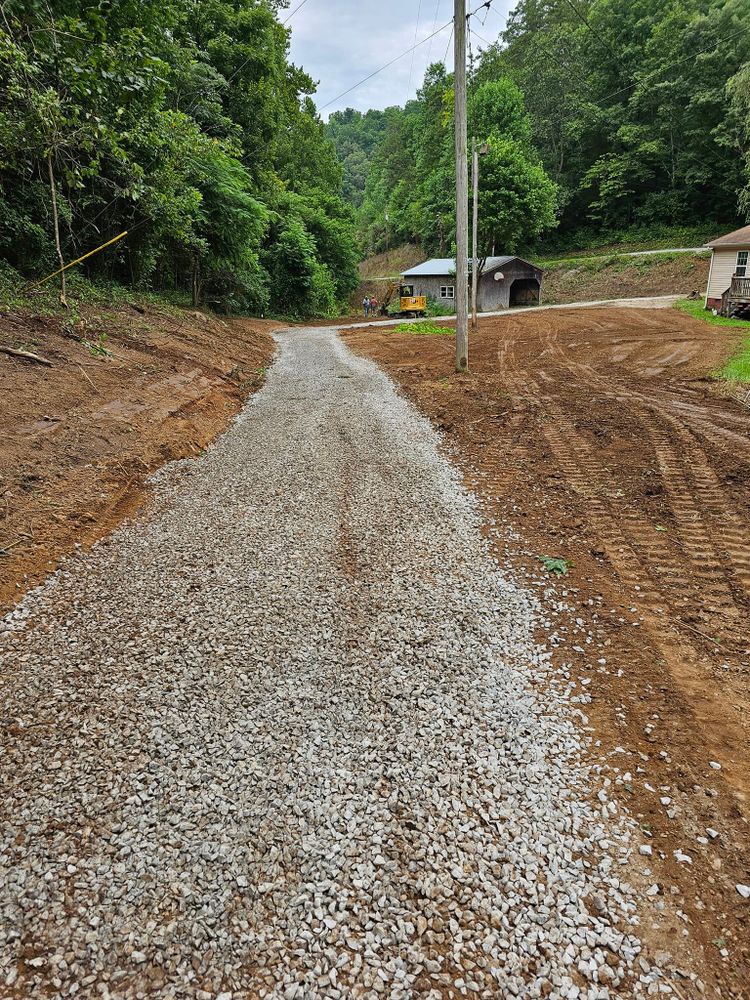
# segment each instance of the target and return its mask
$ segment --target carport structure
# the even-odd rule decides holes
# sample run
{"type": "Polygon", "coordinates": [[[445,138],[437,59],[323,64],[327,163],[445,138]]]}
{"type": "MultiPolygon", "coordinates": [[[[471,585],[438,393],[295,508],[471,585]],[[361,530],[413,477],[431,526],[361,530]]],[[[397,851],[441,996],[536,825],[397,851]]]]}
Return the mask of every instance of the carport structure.
{"type": "MultiPolygon", "coordinates": [[[[542,269],[518,256],[493,256],[479,261],[480,272],[477,301],[479,311],[487,312],[520,306],[537,305],[541,303],[542,269]]],[[[426,295],[443,306],[455,310],[456,259],[435,258],[403,272],[403,280],[414,285],[415,295],[426,295]]]]}

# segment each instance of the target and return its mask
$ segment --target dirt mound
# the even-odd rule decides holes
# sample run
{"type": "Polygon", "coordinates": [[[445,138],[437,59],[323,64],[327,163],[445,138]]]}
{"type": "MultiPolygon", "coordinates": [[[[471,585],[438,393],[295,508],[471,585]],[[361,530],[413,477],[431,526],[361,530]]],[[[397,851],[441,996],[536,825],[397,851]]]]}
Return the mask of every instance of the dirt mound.
{"type": "Polygon", "coordinates": [[[268,321],[224,320],[207,314],[147,307],[119,307],[104,313],[84,309],[81,321],[65,329],[62,318],[13,315],[0,316],[0,344],[27,349],[52,361],[51,368],[0,353],[0,608],[8,609],[29,587],[42,581],[76,544],[90,545],[135,511],[147,495],[145,480],[151,471],[170,460],[198,454],[227,424],[251,391],[258,386],[275,349],[268,331],[279,324],[268,321]]]}
{"type": "Polygon", "coordinates": [[[593,700],[586,710],[602,748],[619,770],[618,782],[654,854],[643,860],[660,888],[647,923],[657,946],[678,956],[682,947],[700,948],[708,979],[725,995],[742,996],[750,977],[750,911],[735,889],[750,872],[750,634],[750,411],[722,393],[709,376],[733,350],[742,331],[704,324],[678,311],[593,308],[518,314],[484,320],[471,340],[471,374],[454,374],[454,338],[409,336],[381,329],[346,334],[347,343],[380,363],[446,435],[448,446],[491,517],[520,535],[499,555],[516,563],[519,573],[539,568],[541,556],[559,558],[568,572],[557,588],[570,610],[558,631],[557,658],[593,700]],[[581,645],[580,637],[593,629],[599,651],[581,645]],[[675,850],[688,854],[692,863],[675,860],[675,850]]]}

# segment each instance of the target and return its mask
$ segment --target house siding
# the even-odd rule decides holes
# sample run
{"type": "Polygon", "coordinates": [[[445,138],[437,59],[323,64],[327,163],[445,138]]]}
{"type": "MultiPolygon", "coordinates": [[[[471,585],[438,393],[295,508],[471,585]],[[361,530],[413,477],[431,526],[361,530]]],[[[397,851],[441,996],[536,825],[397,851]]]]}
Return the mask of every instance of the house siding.
{"type": "MultiPolygon", "coordinates": [[[[480,276],[477,298],[478,310],[484,312],[501,310],[509,307],[513,282],[518,279],[536,279],[539,283],[541,293],[542,271],[519,260],[515,260],[480,276]],[[494,281],[494,275],[497,270],[501,270],[505,278],[501,281],[494,281]]],[[[456,286],[456,275],[420,276],[411,277],[407,274],[403,280],[413,285],[415,295],[425,295],[455,312],[455,298],[451,299],[442,298],[440,294],[442,286],[456,286]]]]}
{"type": "Polygon", "coordinates": [[[746,248],[723,249],[719,248],[713,250],[706,297],[706,307],[715,308],[721,305],[722,296],[730,287],[732,278],[735,272],[738,249],[750,249],[750,245],[746,248]]]}

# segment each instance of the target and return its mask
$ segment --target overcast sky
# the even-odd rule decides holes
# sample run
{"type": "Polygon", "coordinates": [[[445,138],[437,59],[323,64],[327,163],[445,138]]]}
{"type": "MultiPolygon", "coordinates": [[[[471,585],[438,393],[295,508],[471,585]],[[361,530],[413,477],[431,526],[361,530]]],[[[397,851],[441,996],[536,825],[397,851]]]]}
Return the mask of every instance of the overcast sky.
{"type": "MultiPolygon", "coordinates": [[[[454,0],[386,0],[306,0],[305,4],[291,19],[291,55],[294,62],[304,68],[318,84],[316,103],[325,120],[331,112],[348,107],[364,110],[402,104],[414,96],[429,63],[443,60],[451,35],[450,24],[415,50],[412,67],[412,54],[406,55],[389,68],[342,98],[337,96],[415,44],[429,37],[434,30],[451,20],[454,0]]],[[[491,10],[482,12],[471,20],[474,30],[489,42],[496,39],[515,0],[493,0],[491,10]]],[[[475,35],[471,40],[475,50],[487,46],[475,35]]],[[[467,0],[473,10],[482,0],[467,0]]],[[[292,0],[288,11],[293,11],[300,0],[292,0]]],[[[452,66],[452,43],[448,55],[448,63],[452,66]]]]}

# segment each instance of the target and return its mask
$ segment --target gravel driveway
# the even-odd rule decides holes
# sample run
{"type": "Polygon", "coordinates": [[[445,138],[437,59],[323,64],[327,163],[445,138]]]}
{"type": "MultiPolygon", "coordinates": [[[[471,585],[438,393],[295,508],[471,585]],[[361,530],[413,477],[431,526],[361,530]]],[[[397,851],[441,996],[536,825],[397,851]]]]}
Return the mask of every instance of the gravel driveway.
{"type": "Polygon", "coordinates": [[[584,765],[581,708],[533,635],[545,622],[533,595],[503,573],[488,553],[475,503],[438,450],[439,438],[371,363],[353,357],[330,330],[285,331],[266,385],[219,443],[199,460],[170,466],[158,476],[156,509],[79,558],[6,620],[0,642],[3,754],[0,760],[0,995],[4,997],[292,998],[609,997],[655,992],[658,970],[631,972],[640,945],[634,937],[634,894],[623,880],[633,843],[603,783],[584,765]]]}

